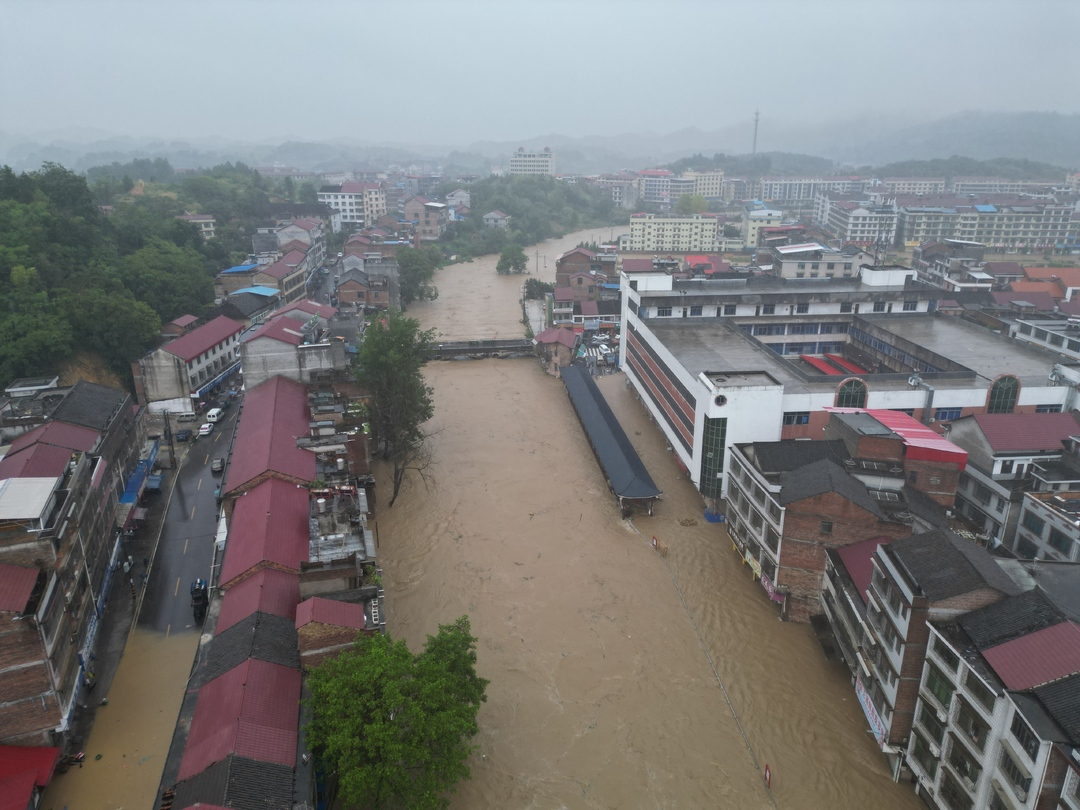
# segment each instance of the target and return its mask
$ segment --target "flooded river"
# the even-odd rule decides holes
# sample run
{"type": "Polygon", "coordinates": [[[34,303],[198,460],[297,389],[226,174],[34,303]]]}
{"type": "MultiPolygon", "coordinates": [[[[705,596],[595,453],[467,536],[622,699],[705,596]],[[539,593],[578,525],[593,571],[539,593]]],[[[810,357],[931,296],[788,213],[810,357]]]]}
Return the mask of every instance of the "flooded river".
{"type": "MultiPolygon", "coordinates": [[[[808,626],[782,623],[733,550],[721,526],[704,522],[700,498],[675,465],[663,439],[619,374],[600,379],[601,388],[664,494],[654,517],[622,521],[559,380],[546,376],[531,359],[430,363],[425,373],[435,390],[437,487],[408,486],[395,506],[378,516],[391,632],[417,648],[439,625],[468,612],[478,639],[479,671],[491,681],[480,715],[479,751],[472,761],[473,779],[459,786],[453,808],[670,807],[783,808],[921,808],[909,785],[894,785],[868,733],[844,668],[825,662],[808,626]],[[657,535],[671,550],[665,561],[642,538],[657,535]],[[773,796],[764,789],[761,771],[769,764],[773,796]]],[[[448,337],[520,337],[519,277],[496,277],[493,256],[438,271],[439,300],[411,307],[410,314],[448,337]]],[[[539,246],[539,276],[551,281],[558,253],[601,234],[589,231],[539,246]]]]}

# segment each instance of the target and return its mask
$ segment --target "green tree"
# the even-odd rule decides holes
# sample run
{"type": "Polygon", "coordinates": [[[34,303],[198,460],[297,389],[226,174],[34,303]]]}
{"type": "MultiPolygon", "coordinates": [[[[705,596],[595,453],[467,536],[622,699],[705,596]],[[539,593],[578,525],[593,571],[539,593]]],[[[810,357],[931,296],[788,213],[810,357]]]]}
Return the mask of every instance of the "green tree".
{"type": "Polygon", "coordinates": [[[528,266],[528,258],[520,245],[512,244],[503,249],[500,255],[496,268],[497,274],[519,274],[525,272],[528,266]]]}
{"type": "Polygon", "coordinates": [[[403,640],[395,642],[387,635],[361,636],[351,650],[326,661],[311,671],[308,682],[313,719],[306,728],[309,743],[338,782],[340,800],[348,806],[418,809],[445,808],[457,783],[472,776],[466,761],[475,749],[471,741],[478,731],[477,715],[489,682],[476,674],[476,638],[472,636],[467,615],[448,625],[440,625],[437,636],[428,636],[424,651],[414,657],[403,640]]]}
{"type": "Polygon", "coordinates": [[[423,248],[405,248],[398,251],[396,255],[399,272],[399,290],[400,302],[403,310],[415,300],[435,300],[438,296],[437,288],[433,284],[434,274],[441,261],[441,254],[436,247],[425,247],[423,248]]]}
{"type": "Polygon", "coordinates": [[[687,194],[678,197],[675,207],[675,213],[681,216],[700,214],[706,211],[708,207],[708,203],[704,196],[695,194],[691,195],[687,194]]]}
{"type": "Polygon", "coordinates": [[[546,293],[553,292],[554,288],[553,284],[542,281],[534,277],[526,279],[524,293],[525,299],[530,300],[542,299],[546,293]]]}
{"type": "Polygon", "coordinates": [[[200,310],[213,300],[213,281],[205,269],[202,256],[192,248],[182,248],[157,236],[149,240],[147,246],[124,258],[120,264],[120,279],[138,300],[145,302],[166,322],[194,310],[200,310]]]}
{"type": "Polygon", "coordinates": [[[427,386],[421,371],[426,362],[434,336],[434,330],[421,331],[419,322],[394,310],[372,322],[366,331],[358,352],[356,378],[370,395],[371,425],[379,454],[392,467],[392,494],[387,507],[392,506],[409,471],[416,471],[427,481],[426,471],[431,459],[422,425],[433,415],[432,389],[427,386]]]}

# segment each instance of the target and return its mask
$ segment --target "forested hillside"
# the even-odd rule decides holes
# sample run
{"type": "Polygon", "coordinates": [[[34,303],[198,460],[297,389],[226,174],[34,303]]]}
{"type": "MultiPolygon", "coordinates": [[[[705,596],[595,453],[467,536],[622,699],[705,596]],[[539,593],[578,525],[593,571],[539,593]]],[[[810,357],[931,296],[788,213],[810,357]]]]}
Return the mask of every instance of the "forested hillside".
{"type": "MultiPolygon", "coordinates": [[[[130,379],[129,363],[154,345],[162,323],[185,313],[199,315],[213,302],[213,275],[250,251],[244,215],[254,218],[268,200],[258,175],[243,167],[219,167],[215,174],[187,178],[172,187],[121,182],[107,198],[113,207],[110,216],[102,211],[86,179],[56,164],[45,164],[40,171],[17,174],[7,166],[0,168],[0,380],[55,371],[79,352],[94,353],[123,380],[130,379]],[[174,217],[188,208],[219,214],[219,239],[204,243],[196,227],[174,217]]],[[[94,191],[103,192],[101,177],[94,191]]]]}

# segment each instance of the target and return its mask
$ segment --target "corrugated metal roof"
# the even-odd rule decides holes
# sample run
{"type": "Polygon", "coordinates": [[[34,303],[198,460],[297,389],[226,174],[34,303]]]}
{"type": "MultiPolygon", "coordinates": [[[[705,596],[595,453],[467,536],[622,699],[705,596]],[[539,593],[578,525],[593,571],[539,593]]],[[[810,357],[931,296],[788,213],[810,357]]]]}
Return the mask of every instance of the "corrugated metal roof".
{"type": "Polygon", "coordinates": [[[1008,688],[1014,690],[1027,690],[1080,673],[1080,626],[1068,620],[982,651],[984,657],[1008,688]]]}
{"type": "Polygon", "coordinates": [[[1015,413],[1011,414],[978,414],[973,416],[994,452],[1061,451],[1065,440],[1080,432],[1080,424],[1072,413],[1015,413]]]}
{"type": "Polygon", "coordinates": [[[0,564],[0,611],[23,612],[32,594],[39,575],[38,569],[6,564],[0,564]]]}
{"type": "Polygon", "coordinates": [[[40,518],[58,484],[58,476],[53,477],[19,478],[0,480],[0,520],[23,520],[40,518]]]}
{"type": "Polygon", "coordinates": [[[169,324],[183,327],[191,324],[197,322],[198,318],[194,315],[186,314],[188,315],[183,315],[169,322],[169,324]]]}
{"type": "Polygon", "coordinates": [[[227,542],[220,580],[225,584],[265,560],[293,571],[298,571],[300,562],[308,559],[309,539],[309,494],[307,489],[276,479],[268,479],[239,498],[236,502],[227,542]]]}
{"type": "Polygon", "coordinates": [[[37,444],[17,453],[9,453],[0,462],[0,479],[35,477],[62,477],[72,456],[71,449],[43,444],[37,444]]]}
{"type": "Polygon", "coordinates": [[[278,316],[259,327],[257,331],[244,341],[248,343],[261,338],[273,339],[294,346],[300,345],[304,339],[303,333],[295,328],[296,324],[292,319],[278,316]]]}
{"type": "Polygon", "coordinates": [[[905,456],[910,459],[940,461],[958,464],[960,470],[965,469],[968,455],[966,451],[910,416],[902,412],[882,409],[870,409],[863,411],[856,409],[825,408],[828,412],[855,413],[864,412],[900,436],[904,441],[906,448],[905,456]]]}
{"type": "MultiPolygon", "coordinates": [[[[33,778],[33,784],[43,787],[50,781],[56,764],[60,756],[61,749],[57,747],[31,746],[0,746],[0,780],[22,773],[30,773],[33,778]]],[[[18,810],[24,810],[24,806],[20,806],[18,810]]]]}
{"type": "Polygon", "coordinates": [[[99,432],[90,428],[64,422],[50,421],[14,439],[11,443],[8,455],[14,454],[36,443],[42,443],[84,452],[88,452],[96,446],[100,436],[99,432]]]}
{"type": "Polygon", "coordinates": [[[228,337],[243,330],[242,324],[224,316],[220,316],[206,324],[166,344],[162,348],[166,351],[188,362],[220,343],[228,337]]]}
{"type": "Polygon", "coordinates": [[[308,435],[310,417],[305,386],[281,376],[277,376],[246,392],[243,407],[235,435],[233,454],[224,491],[227,495],[258,476],[269,471],[306,481],[315,481],[315,453],[297,447],[296,438],[308,435]]]}
{"type": "Polygon", "coordinates": [[[316,597],[304,601],[297,607],[295,624],[297,628],[313,622],[323,624],[354,628],[362,630],[366,626],[363,605],[316,597]]]}
{"type": "Polygon", "coordinates": [[[295,620],[297,604],[300,600],[299,581],[298,574],[266,568],[253,574],[229,588],[223,596],[215,633],[220,634],[237,623],[257,612],[268,613],[295,620]]]}
{"type": "Polygon", "coordinates": [[[299,670],[253,659],[248,660],[208,683],[200,690],[178,776],[179,781],[188,779],[232,754],[258,761],[293,766],[296,760],[301,679],[299,670]]]}

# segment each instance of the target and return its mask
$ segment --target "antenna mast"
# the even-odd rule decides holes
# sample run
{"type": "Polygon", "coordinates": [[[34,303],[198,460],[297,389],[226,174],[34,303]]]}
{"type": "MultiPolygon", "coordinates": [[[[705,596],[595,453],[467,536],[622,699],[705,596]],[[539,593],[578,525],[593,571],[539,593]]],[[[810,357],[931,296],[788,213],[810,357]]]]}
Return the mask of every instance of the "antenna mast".
{"type": "Polygon", "coordinates": [[[759,118],[760,114],[759,110],[755,110],[754,125],[753,143],[752,152],[752,156],[756,156],[756,152],[758,135],[758,130],[759,118]]]}

